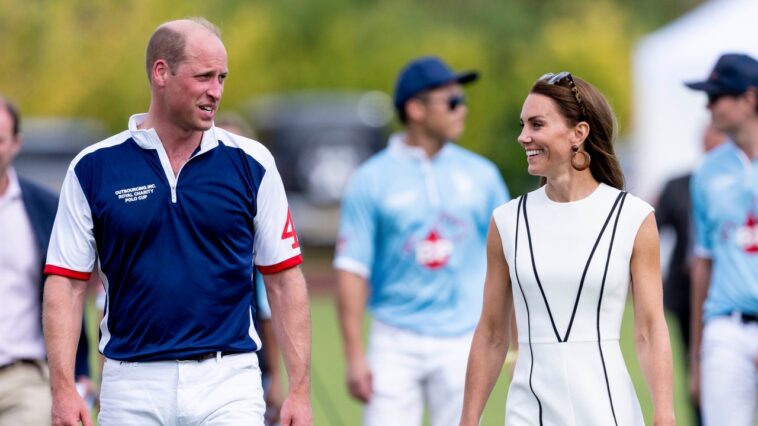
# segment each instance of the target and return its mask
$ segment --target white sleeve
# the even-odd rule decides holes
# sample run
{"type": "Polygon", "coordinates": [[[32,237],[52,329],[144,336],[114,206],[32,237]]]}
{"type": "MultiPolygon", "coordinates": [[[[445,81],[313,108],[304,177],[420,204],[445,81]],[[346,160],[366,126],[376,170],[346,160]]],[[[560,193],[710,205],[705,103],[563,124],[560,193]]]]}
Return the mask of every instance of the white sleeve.
{"type": "Polygon", "coordinates": [[[69,167],[68,171],[63,183],[57,212],[48,249],[46,265],[44,272],[49,275],[58,275],[79,280],[88,280],[96,260],[96,246],[93,231],[93,224],[90,206],[80,184],[73,167],[69,167]]]}
{"type": "Polygon", "coordinates": [[[295,266],[302,262],[301,252],[293,221],[290,213],[282,181],[273,161],[271,161],[264,174],[257,196],[257,210],[255,218],[255,263],[262,274],[271,274],[285,270],[295,266]]]}

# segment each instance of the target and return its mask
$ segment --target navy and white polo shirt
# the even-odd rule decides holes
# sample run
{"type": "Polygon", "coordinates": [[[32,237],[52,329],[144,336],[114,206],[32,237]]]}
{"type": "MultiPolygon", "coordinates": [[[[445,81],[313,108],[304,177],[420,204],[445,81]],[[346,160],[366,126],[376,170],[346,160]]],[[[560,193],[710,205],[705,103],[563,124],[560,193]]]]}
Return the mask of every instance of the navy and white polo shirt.
{"type": "Polygon", "coordinates": [[[72,161],[63,184],[59,206],[50,242],[45,273],[86,281],[98,261],[107,296],[106,312],[100,327],[100,350],[107,357],[118,360],[137,361],[180,359],[210,351],[255,351],[261,346],[253,325],[253,264],[264,274],[276,273],[298,265],[302,259],[282,182],[270,152],[258,142],[235,135],[215,127],[205,131],[199,148],[175,177],[164,149],[154,129],[141,130],[136,127],[146,118],[143,114],[130,117],[128,130],[85,149],[72,161]]]}

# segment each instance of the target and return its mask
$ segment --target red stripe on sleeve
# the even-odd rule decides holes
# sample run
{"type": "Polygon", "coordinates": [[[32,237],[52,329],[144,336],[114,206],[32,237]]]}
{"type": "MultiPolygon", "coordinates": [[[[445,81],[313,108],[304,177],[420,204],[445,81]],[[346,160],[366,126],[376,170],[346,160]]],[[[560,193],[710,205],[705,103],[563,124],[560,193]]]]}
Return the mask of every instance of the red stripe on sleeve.
{"type": "Polygon", "coordinates": [[[57,275],[73,279],[85,281],[90,279],[91,273],[87,272],[80,272],[47,264],[44,269],[44,275],[57,275]]]}
{"type": "Polygon", "coordinates": [[[302,258],[301,254],[279,263],[269,266],[255,265],[262,274],[272,274],[286,270],[296,266],[302,263],[302,258]]]}

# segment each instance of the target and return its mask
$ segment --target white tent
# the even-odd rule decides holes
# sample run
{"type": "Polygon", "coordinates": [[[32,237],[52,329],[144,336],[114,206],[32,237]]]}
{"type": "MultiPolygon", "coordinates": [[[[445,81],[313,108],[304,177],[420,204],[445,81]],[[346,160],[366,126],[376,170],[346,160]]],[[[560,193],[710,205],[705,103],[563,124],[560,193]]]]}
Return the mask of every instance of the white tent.
{"type": "Polygon", "coordinates": [[[709,114],[705,108],[706,96],[701,92],[692,91],[684,86],[682,82],[705,80],[720,54],[728,52],[746,53],[758,59],[758,0],[711,0],[663,28],[643,38],[636,47],[633,60],[634,125],[629,155],[633,167],[629,179],[630,191],[652,202],[668,178],[685,173],[695,167],[701,156],[702,131],[709,120],[709,114]]]}

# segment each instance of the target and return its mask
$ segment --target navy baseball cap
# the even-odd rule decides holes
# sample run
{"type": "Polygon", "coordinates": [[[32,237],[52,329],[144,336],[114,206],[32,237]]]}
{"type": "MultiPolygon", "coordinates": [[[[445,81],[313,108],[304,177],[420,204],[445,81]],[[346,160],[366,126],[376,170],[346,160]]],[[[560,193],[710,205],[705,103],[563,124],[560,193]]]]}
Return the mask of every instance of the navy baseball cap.
{"type": "Polygon", "coordinates": [[[744,54],[729,53],[721,56],[716,63],[707,80],[698,82],[689,82],[684,84],[689,88],[706,92],[708,94],[720,95],[721,94],[743,94],[750,86],[758,87],[758,61],[751,57],[744,54]]]}
{"type": "Polygon", "coordinates": [[[470,83],[478,79],[479,75],[478,71],[468,71],[456,73],[445,63],[440,58],[432,56],[426,56],[414,60],[407,64],[400,73],[396,82],[394,98],[394,105],[398,111],[402,110],[405,102],[421,92],[451,83],[456,82],[462,84],[470,83]]]}

